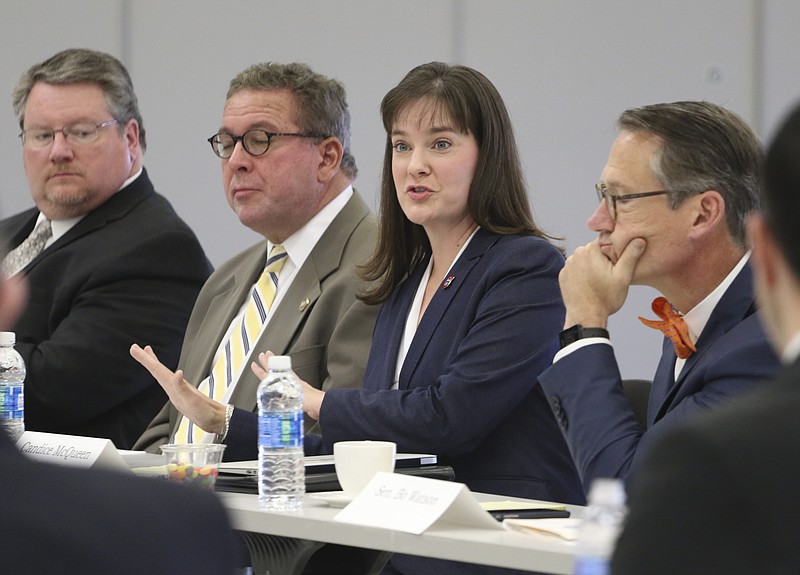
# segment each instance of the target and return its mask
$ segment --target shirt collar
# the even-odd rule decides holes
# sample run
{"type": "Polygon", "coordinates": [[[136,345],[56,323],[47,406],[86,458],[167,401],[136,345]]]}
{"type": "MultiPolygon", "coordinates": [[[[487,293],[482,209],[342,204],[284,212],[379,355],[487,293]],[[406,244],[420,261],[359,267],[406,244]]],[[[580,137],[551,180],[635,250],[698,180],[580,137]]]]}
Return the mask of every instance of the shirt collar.
{"type": "MultiPolygon", "coordinates": [[[[45,248],[49,246],[65,234],[87,214],[82,214],[82,215],[71,218],[59,220],[52,220],[51,223],[52,235],[45,244],[45,248]]],[[[142,167],[136,173],[124,181],[118,191],[122,190],[140,176],[142,172],[142,167]]],[[[47,218],[40,212],[35,225],[47,218]]]]}
{"type": "MultiPolygon", "coordinates": [[[[353,187],[349,185],[327,204],[310,220],[299,230],[286,239],[282,244],[290,260],[297,269],[301,267],[310,254],[317,242],[331,223],[343,208],[353,194],[353,187]]],[[[268,254],[273,246],[272,242],[268,242],[267,252],[268,254]]]]}
{"type": "Polygon", "coordinates": [[[791,338],[781,354],[781,362],[785,365],[793,364],[800,356],[800,331],[791,338]]]}
{"type": "Polygon", "coordinates": [[[126,187],[140,176],[143,170],[143,167],[140,167],[138,171],[123,182],[123,183],[117,191],[119,191],[125,188],[126,187]]]}
{"type": "Polygon", "coordinates": [[[705,298],[693,308],[683,315],[688,327],[692,341],[696,342],[714,310],[724,294],[733,282],[749,259],[750,255],[749,250],[719,285],[705,298]]]}

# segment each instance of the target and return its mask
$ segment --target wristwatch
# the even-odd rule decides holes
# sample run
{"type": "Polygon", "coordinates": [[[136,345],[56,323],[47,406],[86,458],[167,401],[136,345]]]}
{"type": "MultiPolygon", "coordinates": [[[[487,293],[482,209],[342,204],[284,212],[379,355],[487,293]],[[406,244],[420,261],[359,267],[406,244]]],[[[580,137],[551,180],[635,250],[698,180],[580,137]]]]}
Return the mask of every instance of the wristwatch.
{"type": "Polygon", "coordinates": [[[579,324],[576,324],[564,330],[559,334],[560,342],[560,347],[563,348],[581,339],[593,337],[602,337],[610,340],[610,336],[608,330],[601,328],[586,328],[579,324]]]}

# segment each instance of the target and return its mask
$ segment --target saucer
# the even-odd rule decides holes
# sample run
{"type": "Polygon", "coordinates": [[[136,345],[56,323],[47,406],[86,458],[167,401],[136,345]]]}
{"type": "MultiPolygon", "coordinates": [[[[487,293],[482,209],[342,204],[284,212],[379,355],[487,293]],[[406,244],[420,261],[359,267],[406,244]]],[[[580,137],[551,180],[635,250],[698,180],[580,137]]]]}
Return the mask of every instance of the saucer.
{"type": "Polygon", "coordinates": [[[321,492],[308,494],[309,496],[324,502],[331,507],[335,507],[342,508],[349,504],[352,500],[352,498],[341,491],[335,491],[331,492],[321,492]]]}

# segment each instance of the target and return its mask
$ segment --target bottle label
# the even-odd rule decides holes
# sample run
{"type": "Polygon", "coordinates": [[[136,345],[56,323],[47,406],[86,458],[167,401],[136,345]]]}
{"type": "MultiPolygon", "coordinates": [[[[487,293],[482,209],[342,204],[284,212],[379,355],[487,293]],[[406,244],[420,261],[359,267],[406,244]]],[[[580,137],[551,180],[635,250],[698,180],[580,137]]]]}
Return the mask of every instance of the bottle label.
{"type": "Polygon", "coordinates": [[[0,419],[23,419],[24,415],[24,393],[22,384],[6,384],[0,386],[0,419]]]}
{"type": "Polygon", "coordinates": [[[301,412],[296,412],[292,413],[266,414],[260,416],[259,421],[259,446],[270,448],[302,448],[303,444],[303,416],[301,412]]]}
{"type": "Polygon", "coordinates": [[[577,557],[575,562],[574,571],[573,570],[574,575],[609,575],[609,562],[607,559],[598,557],[577,557]]]}

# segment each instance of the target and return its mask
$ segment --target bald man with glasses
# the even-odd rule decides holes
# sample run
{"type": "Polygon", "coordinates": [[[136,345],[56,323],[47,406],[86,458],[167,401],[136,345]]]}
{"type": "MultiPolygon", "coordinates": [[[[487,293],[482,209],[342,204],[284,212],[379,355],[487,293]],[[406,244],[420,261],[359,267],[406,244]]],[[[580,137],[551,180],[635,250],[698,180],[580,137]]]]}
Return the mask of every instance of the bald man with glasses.
{"type": "Polygon", "coordinates": [[[675,102],[627,110],[618,118],[619,131],[596,189],[599,204],[587,223],[599,236],[569,257],[559,279],[567,311],[560,349],[552,365],[539,379],[564,434],[587,491],[598,477],[629,478],[652,442],[662,434],[760,384],[776,372],[780,365],[761,327],[756,309],[745,229],[746,214],[758,209],[762,150],[754,134],[740,118],[728,110],[707,102],[675,102]],[[653,377],[645,421],[640,424],[626,395],[608,329],[608,318],[623,307],[630,285],[647,285],[661,292],[650,310],[642,310],[645,325],[664,331],[662,355],[653,377]]]}

